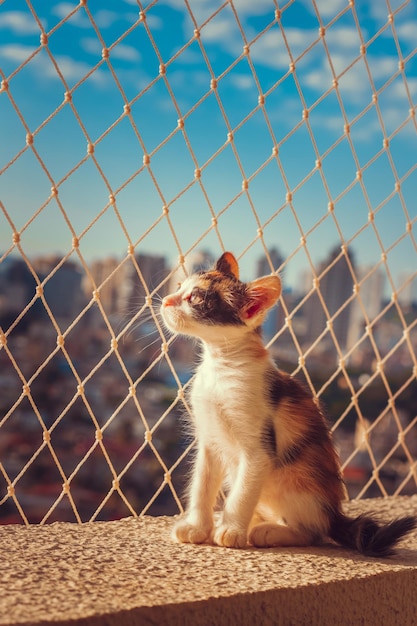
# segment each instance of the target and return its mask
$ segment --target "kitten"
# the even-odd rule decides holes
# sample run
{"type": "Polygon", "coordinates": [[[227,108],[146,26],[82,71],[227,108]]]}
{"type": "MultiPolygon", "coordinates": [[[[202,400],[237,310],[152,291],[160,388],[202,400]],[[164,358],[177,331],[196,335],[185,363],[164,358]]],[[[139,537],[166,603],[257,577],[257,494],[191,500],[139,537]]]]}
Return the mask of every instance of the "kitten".
{"type": "Polygon", "coordinates": [[[367,555],[388,556],[401,537],[416,527],[416,517],[405,517],[384,525],[365,515],[352,519],[341,512],[345,491],[338,460],[325,419],[317,403],[298,381],[277,369],[262,342],[260,327],[268,310],[277,302],[281,292],[280,279],[275,275],[260,278],[247,284],[240,281],[237,261],[229,251],[221,256],[213,270],[198,273],[187,278],[177,292],[162,299],[161,314],[169,330],[201,340],[203,350],[190,395],[197,446],[186,515],[174,526],[173,535],[177,541],[195,543],[211,542],[221,546],[242,548],[249,544],[259,547],[312,545],[328,538],[367,555]],[[228,493],[222,511],[214,516],[217,497],[222,487],[228,493]]]}

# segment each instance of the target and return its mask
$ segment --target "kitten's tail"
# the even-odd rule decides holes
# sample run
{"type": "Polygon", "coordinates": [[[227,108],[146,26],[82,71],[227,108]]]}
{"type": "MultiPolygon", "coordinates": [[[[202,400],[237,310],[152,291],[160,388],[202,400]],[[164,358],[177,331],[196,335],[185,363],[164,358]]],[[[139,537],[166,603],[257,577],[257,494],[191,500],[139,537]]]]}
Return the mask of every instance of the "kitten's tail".
{"type": "Polygon", "coordinates": [[[355,518],[349,518],[339,511],[333,518],[329,533],[329,537],[341,545],[358,551],[366,556],[381,557],[386,557],[395,553],[395,547],[400,539],[417,527],[417,518],[413,516],[407,516],[397,519],[385,524],[371,516],[365,515],[360,515],[355,518]]]}

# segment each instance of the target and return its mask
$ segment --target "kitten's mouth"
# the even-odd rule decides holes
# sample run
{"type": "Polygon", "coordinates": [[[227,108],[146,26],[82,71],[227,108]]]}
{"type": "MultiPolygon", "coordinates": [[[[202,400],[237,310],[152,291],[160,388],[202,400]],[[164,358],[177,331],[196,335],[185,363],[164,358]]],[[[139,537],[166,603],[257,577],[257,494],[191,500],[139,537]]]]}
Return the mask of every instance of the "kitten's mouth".
{"type": "Polygon", "coordinates": [[[160,313],[163,320],[166,326],[172,331],[177,331],[180,325],[180,321],[178,312],[175,307],[169,306],[163,303],[160,309],[160,313]]]}

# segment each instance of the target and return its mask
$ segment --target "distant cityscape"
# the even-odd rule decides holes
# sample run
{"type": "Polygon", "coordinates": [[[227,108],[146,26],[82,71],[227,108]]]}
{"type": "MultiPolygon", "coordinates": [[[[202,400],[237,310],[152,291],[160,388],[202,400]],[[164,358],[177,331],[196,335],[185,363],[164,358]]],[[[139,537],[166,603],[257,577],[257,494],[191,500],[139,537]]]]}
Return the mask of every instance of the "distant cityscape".
{"type": "MultiPolygon", "coordinates": [[[[171,269],[164,255],[139,254],[122,262],[113,257],[91,262],[88,277],[80,265],[54,257],[37,257],[30,262],[43,287],[43,294],[36,290],[37,282],[24,260],[8,256],[0,266],[0,462],[5,471],[0,474],[0,523],[22,522],[22,517],[8,494],[6,475],[15,485],[16,496],[29,521],[75,520],[70,498],[65,497],[53,508],[62,491],[63,476],[70,481],[72,498],[82,520],[88,520],[108,497],[96,519],[115,519],[132,513],[112,485],[115,475],[120,476],[120,488],[136,513],[173,514],[179,510],[168,484],[164,486],[164,473],[175,465],[172,475],[173,486],[181,495],[188,467],[187,459],[176,465],[177,460],[189,444],[183,423],[184,407],[177,399],[177,382],[165,358],[150,366],[160,353],[161,340],[145,296],[151,293],[155,312],[161,298],[183,278],[176,275],[169,279],[171,269]],[[16,367],[30,384],[30,397],[22,393],[22,380],[16,367]],[[75,371],[84,385],[84,397],[78,395],[75,371]],[[113,336],[119,337],[117,352],[124,364],[110,347],[113,336]],[[57,349],[57,334],[65,335],[65,348],[57,349]],[[146,430],[152,429],[152,445],[144,445],[146,430]],[[45,428],[50,431],[50,447],[43,445],[45,428]],[[101,429],[104,452],[96,440],[97,428],[101,429]],[[129,395],[130,380],[135,384],[135,399],[129,395]],[[146,507],[158,489],[160,494],[146,507]],[[60,471],[51,450],[58,456],[60,471]],[[99,295],[91,302],[93,292],[99,295]]],[[[271,352],[281,367],[292,373],[297,368],[301,349],[312,384],[322,397],[330,423],[335,423],[344,412],[345,418],[334,434],[343,461],[358,449],[346,469],[345,478],[351,495],[355,495],[370,477],[373,469],[356,407],[349,408],[352,393],[342,373],[332,378],[342,354],[354,388],[358,390],[384,358],[384,375],[393,393],[404,388],[396,399],[397,414],[405,428],[417,415],[417,380],[404,385],[411,375],[417,347],[417,311],[416,280],[409,280],[399,296],[399,304],[384,301],[384,275],[380,269],[357,268],[353,253],[339,257],[340,248],[331,250],[318,269],[321,290],[312,290],[312,276],[306,277],[304,286],[290,289],[283,278],[284,293],[281,305],[273,309],[264,325],[265,339],[271,342],[271,352]],[[352,270],[360,281],[360,302],[356,296],[352,270]],[[411,327],[404,342],[404,324],[411,327]]],[[[399,445],[378,474],[388,493],[404,483],[403,493],[416,493],[416,483],[404,481],[410,465],[403,447],[399,445]]],[[[386,382],[379,376],[359,395],[359,409],[370,425],[386,407],[388,400],[386,382]]],[[[389,411],[372,431],[371,444],[377,463],[383,460],[397,440],[398,428],[393,411],[389,411]]],[[[178,336],[170,346],[169,357],[182,384],[190,378],[195,357],[195,344],[178,336]]],[[[270,273],[284,262],[279,250],[272,249],[268,257],[260,258],[254,272],[258,276],[270,273]]],[[[188,271],[212,265],[212,254],[202,251],[190,258],[188,271]]],[[[417,459],[417,427],[411,428],[404,439],[407,449],[417,459]]],[[[365,496],[381,495],[380,489],[373,482],[365,496]]]]}

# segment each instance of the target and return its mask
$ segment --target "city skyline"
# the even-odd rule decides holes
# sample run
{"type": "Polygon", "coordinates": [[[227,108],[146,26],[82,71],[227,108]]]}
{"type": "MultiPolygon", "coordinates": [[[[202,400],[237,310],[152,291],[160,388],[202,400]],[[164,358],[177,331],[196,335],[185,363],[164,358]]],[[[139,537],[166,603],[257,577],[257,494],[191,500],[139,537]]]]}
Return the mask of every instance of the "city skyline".
{"type": "MultiPolygon", "coordinates": [[[[311,267],[307,265],[296,273],[291,272],[289,276],[285,258],[278,246],[274,246],[267,251],[272,263],[265,254],[261,254],[251,262],[246,261],[242,264],[241,273],[241,278],[244,282],[248,282],[261,275],[258,268],[262,267],[265,275],[271,273],[271,262],[275,272],[279,273],[283,283],[283,289],[293,291],[299,294],[305,294],[313,288],[314,273],[311,267]]],[[[375,275],[381,297],[387,299],[392,298],[392,291],[381,263],[378,267],[356,263],[355,274],[359,283],[375,275]]],[[[410,303],[417,300],[417,273],[400,270],[399,275],[394,277],[398,291],[397,296],[400,301],[410,303]]],[[[98,282],[98,286],[107,278],[110,273],[120,266],[125,258],[123,254],[102,255],[93,258],[85,263],[90,271],[95,267],[100,265],[102,278],[98,282]]],[[[208,248],[197,249],[184,259],[188,272],[209,268],[220,254],[221,250],[216,254],[208,248]]],[[[50,269],[45,275],[53,269],[54,264],[61,263],[62,255],[57,253],[31,254],[29,260],[35,268],[39,268],[39,263],[44,263],[46,267],[50,264],[50,269]]],[[[322,272],[326,273],[326,260],[332,256],[340,253],[339,246],[335,243],[327,248],[322,254],[314,268],[315,275],[319,276],[322,272]]],[[[173,272],[178,265],[177,261],[167,255],[142,250],[135,253],[134,257],[153,257],[164,258],[168,272],[173,272]]],[[[0,267],[0,273],[5,270],[7,264],[22,259],[18,253],[14,252],[6,257],[0,267]]],[[[70,256],[67,262],[74,263],[84,275],[83,281],[87,280],[82,263],[74,256],[70,256]]],[[[177,273],[183,275],[183,271],[179,268],[173,275],[169,282],[173,284],[177,281],[177,273]]],[[[355,249],[349,248],[349,254],[353,254],[355,259],[358,258],[355,249]]],[[[154,289],[154,281],[149,288],[154,289]]],[[[0,248],[0,258],[3,253],[0,248]]],[[[375,289],[371,292],[375,294],[375,289]]]]}
{"type": "MultiPolygon", "coordinates": [[[[179,272],[170,267],[168,259],[163,256],[138,254],[127,263],[110,257],[93,262],[85,274],[80,264],[68,260],[57,268],[57,258],[45,256],[32,259],[30,271],[25,262],[17,257],[9,257],[8,262],[0,267],[0,325],[7,336],[13,332],[21,311],[29,310],[29,315],[24,317],[23,329],[31,324],[31,320],[46,320],[50,314],[62,321],[64,327],[73,320],[87,313],[98,289],[100,304],[106,317],[116,316],[113,321],[122,336],[133,327],[138,338],[145,332],[145,336],[156,331],[147,307],[147,294],[152,293],[152,307],[157,315],[159,301],[168,293],[176,290],[178,281],[182,279],[179,272]],[[37,281],[43,285],[44,308],[40,299],[34,297],[37,281]]],[[[383,344],[390,345],[389,332],[396,342],[405,328],[403,321],[406,316],[410,340],[415,341],[413,314],[417,307],[417,279],[412,280],[405,291],[395,299],[384,297],[384,274],[379,268],[369,271],[356,265],[354,254],[340,255],[335,248],[328,251],[319,268],[319,291],[315,289],[312,278],[297,289],[290,288],[283,277],[283,299],[270,313],[264,323],[264,334],[268,341],[278,336],[277,348],[278,354],[288,341],[294,359],[298,359],[291,338],[286,331],[286,316],[290,315],[292,327],[303,349],[319,341],[319,353],[334,351],[334,341],[343,352],[350,353],[363,343],[365,327],[368,323],[378,335],[383,332],[383,344]],[[400,316],[396,310],[395,301],[402,308],[400,316]],[[328,324],[328,318],[332,318],[330,334],[328,324]],[[356,276],[361,282],[355,283],[356,276]]],[[[258,258],[254,271],[255,277],[270,273],[271,265],[276,268],[284,261],[278,249],[271,249],[268,256],[258,258]]],[[[211,267],[215,258],[208,250],[195,253],[189,260],[188,270],[192,272],[211,267]]],[[[187,358],[192,360],[191,354],[186,350],[187,358]]]]}

